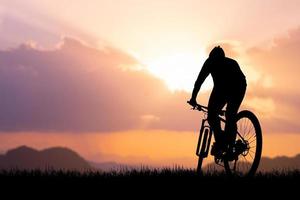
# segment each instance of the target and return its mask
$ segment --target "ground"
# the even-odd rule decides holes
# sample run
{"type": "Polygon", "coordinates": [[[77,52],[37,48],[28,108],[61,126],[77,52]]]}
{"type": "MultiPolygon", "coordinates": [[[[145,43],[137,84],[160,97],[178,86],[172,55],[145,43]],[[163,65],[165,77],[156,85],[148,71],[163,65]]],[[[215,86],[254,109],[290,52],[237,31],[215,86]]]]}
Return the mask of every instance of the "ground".
{"type": "MultiPolygon", "coordinates": [[[[167,169],[161,170],[145,169],[140,171],[135,170],[103,173],[101,172],[84,172],[70,171],[66,172],[62,171],[49,171],[45,172],[39,171],[20,171],[16,170],[8,171],[2,171],[0,174],[1,185],[2,191],[23,191],[23,194],[39,194],[35,192],[41,192],[45,195],[65,195],[69,196],[76,195],[96,195],[100,197],[108,195],[112,197],[115,196],[145,197],[160,195],[175,196],[182,195],[186,197],[209,195],[223,197],[235,195],[239,194],[256,197],[261,194],[290,195],[296,194],[298,188],[300,184],[300,171],[296,170],[292,171],[265,173],[259,173],[255,176],[246,178],[230,177],[223,173],[219,172],[213,172],[199,176],[194,170],[176,169],[167,169]]],[[[19,195],[19,192],[10,192],[11,195],[19,195]]]]}

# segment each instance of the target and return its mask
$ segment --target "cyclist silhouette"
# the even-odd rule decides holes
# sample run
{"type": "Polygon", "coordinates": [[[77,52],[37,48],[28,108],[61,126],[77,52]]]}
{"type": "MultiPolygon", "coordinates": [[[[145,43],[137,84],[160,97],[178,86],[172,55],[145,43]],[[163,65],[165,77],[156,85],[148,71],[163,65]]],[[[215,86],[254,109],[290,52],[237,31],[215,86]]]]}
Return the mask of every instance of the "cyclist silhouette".
{"type": "Polygon", "coordinates": [[[210,97],[208,105],[208,121],[213,130],[216,143],[212,146],[211,155],[218,155],[231,150],[235,140],[237,128],[236,126],[235,119],[239,108],[246,92],[246,79],[237,62],[230,58],[226,57],[222,47],[218,46],[213,48],[203,66],[195,83],[191,98],[188,103],[193,106],[197,105],[196,98],[202,84],[209,74],[212,76],[214,84],[210,97]],[[225,116],[227,121],[225,129],[225,133],[223,133],[218,115],[221,111],[225,104],[227,104],[225,116]]]}

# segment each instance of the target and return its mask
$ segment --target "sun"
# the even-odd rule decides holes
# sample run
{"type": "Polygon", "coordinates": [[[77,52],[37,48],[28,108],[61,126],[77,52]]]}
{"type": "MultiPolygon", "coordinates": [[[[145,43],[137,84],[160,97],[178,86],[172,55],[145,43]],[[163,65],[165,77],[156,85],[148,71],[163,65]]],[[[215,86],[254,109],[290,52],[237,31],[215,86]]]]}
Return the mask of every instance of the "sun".
{"type": "MultiPolygon", "coordinates": [[[[159,57],[147,63],[146,64],[148,70],[154,75],[160,78],[165,81],[168,87],[172,91],[183,90],[189,92],[191,92],[193,88],[196,79],[206,58],[205,50],[198,52],[179,52],[168,55],[167,56],[159,57]]],[[[207,79],[200,90],[206,90],[211,89],[213,84],[211,78],[207,79]]]]}

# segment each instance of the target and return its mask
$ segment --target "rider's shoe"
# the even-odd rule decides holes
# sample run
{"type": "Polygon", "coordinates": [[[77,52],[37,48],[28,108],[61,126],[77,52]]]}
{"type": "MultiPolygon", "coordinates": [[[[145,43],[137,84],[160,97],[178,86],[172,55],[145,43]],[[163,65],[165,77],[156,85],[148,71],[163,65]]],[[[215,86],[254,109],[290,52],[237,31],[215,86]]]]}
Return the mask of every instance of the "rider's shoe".
{"type": "Polygon", "coordinates": [[[229,147],[226,152],[225,151],[224,158],[225,158],[229,161],[238,160],[238,156],[241,154],[236,151],[231,147],[229,147]]]}
{"type": "Polygon", "coordinates": [[[239,160],[238,159],[238,154],[237,153],[233,151],[228,149],[225,153],[224,155],[224,159],[225,158],[229,161],[239,160]]]}
{"type": "Polygon", "coordinates": [[[221,157],[225,151],[224,145],[220,145],[219,143],[214,142],[212,146],[211,153],[211,155],[217,157],[221,157]]]}
{"type": "Polygon", "coordinates": [[[232,146],[228,148],[224,155],[225,158],[229,161],[238,160],[238,156],[242,154],[247,148],[247,144],[241,140],[239,140],[241,139],[237,140],[233,148],[232,146]]]}

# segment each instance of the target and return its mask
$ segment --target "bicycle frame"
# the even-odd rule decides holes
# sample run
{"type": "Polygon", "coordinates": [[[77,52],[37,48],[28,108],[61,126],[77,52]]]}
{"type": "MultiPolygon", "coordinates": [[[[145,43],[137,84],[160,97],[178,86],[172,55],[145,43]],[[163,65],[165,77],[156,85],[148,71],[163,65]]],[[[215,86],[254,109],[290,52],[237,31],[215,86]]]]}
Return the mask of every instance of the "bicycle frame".
{"type": "MultiPolygon", "coordinates": [[[[212,134],[212,129],[208,123],[208,121],[206,117],[203,119],[202,119],[199,137],[197,146],[196,153],[197,156],[201,156],[204,158],[208,156],[212,134]],[[206,143],[203,144],[205,145],[201,145],[202,138],[206,143]]],[[[208,112],[208,107],[203,106],[198,104],[199,105],[194,106],[192,109],[204,112],[206,115],[208,112]]],[[[226,110],[222,110],[218,116],[219,120],[224,123],[226,124],[226,119],[224,118],[226,110]]],[[[244,138],[241,136],[239,132],[237,132],[237,135],[245,142],[244,138]]]]}
{"type": "MultiPolygon", "coordinates": [[[[206,158],[208,155],[210,147],[211,140],[213,132],[212,129],[208,123],[208,122],[207,118],[203,118],[205,119],[202,119],[201,125],[198,142],[196,150],[196,154],[197,156],[201,156],[202,158],[206,158]]],[[[221,116],[219,116],[220,121],[226,123],[226,120],[221,116]]],[[[206,111],[202,109],[203,112],[207,113],[206,111]]]]}
{"type": "MultiPolygon", "coordinates": [[[[204,158],[208,157],[209,152],[211,144],[211,140],[213,133],[212,127],[209,125],[207,117],[208,107],[203,106],[198,104],[194,105],[189,102],[188,103],[193,106],[192,109],[204,112],[204,117],[201,122],[201,124],[198,142],[196,150],[196,154],[198,158],[197,172],[201,174],[203,173],[202,169],[202,165],[204,158]]],[[[215,163],[225,168],[226,173],[230,174],[235,173],[237,160],[241,160],[237,157],[240,155],[247,156],[250,148],[249,143],[248,144],[249,139],[243,133],[245,129],[241,129],[241,133],[238,126],[237,127],[236,137],[238,137],[237,143],[236,144],[237,146],[232,147],[232,150],[237,153],[234,157],[227,157],[226,154],[220,155],[214,157],[215,163]],[[231,169],[232,165],[230,165],[231,160],[234,162],[233,168],[231,169]]],[[[254,156],[253,157],[250,155],[253,160],[250,166],[249,171],[247,171],[247,175],[254,174],[257,169],[261,155],[262,143],[262,137],[260,125],[258,120],[256,116],[252,112],[247,110],[242,110],[237,115],[236,122],[243,118],[247,118],[252,124],[254,128],[254,133],[257,138],[257,147],[254,146],[255,148],[254,156]]],[[[222,110],[218,116],[218,118],[222,124],[222,128],[225,129],[226,123],[225,110],[222,110]]],[[[242,159],[241,163],[245,162],[242,159]]]]}
{"type": "Polygon", "coordinates": [[[207,119],[203,119],[201,125],[199,137],[196,151],[196,155],[204,158],[208,156],[210,145],[212,134],[212,130],[210,126],[208,124],[207,119]],[[201,146],[201,141],[203,141],[202,143],[202,145],[201,146]],[[203,140],[201,139],[203,138],[203,140]]]}

